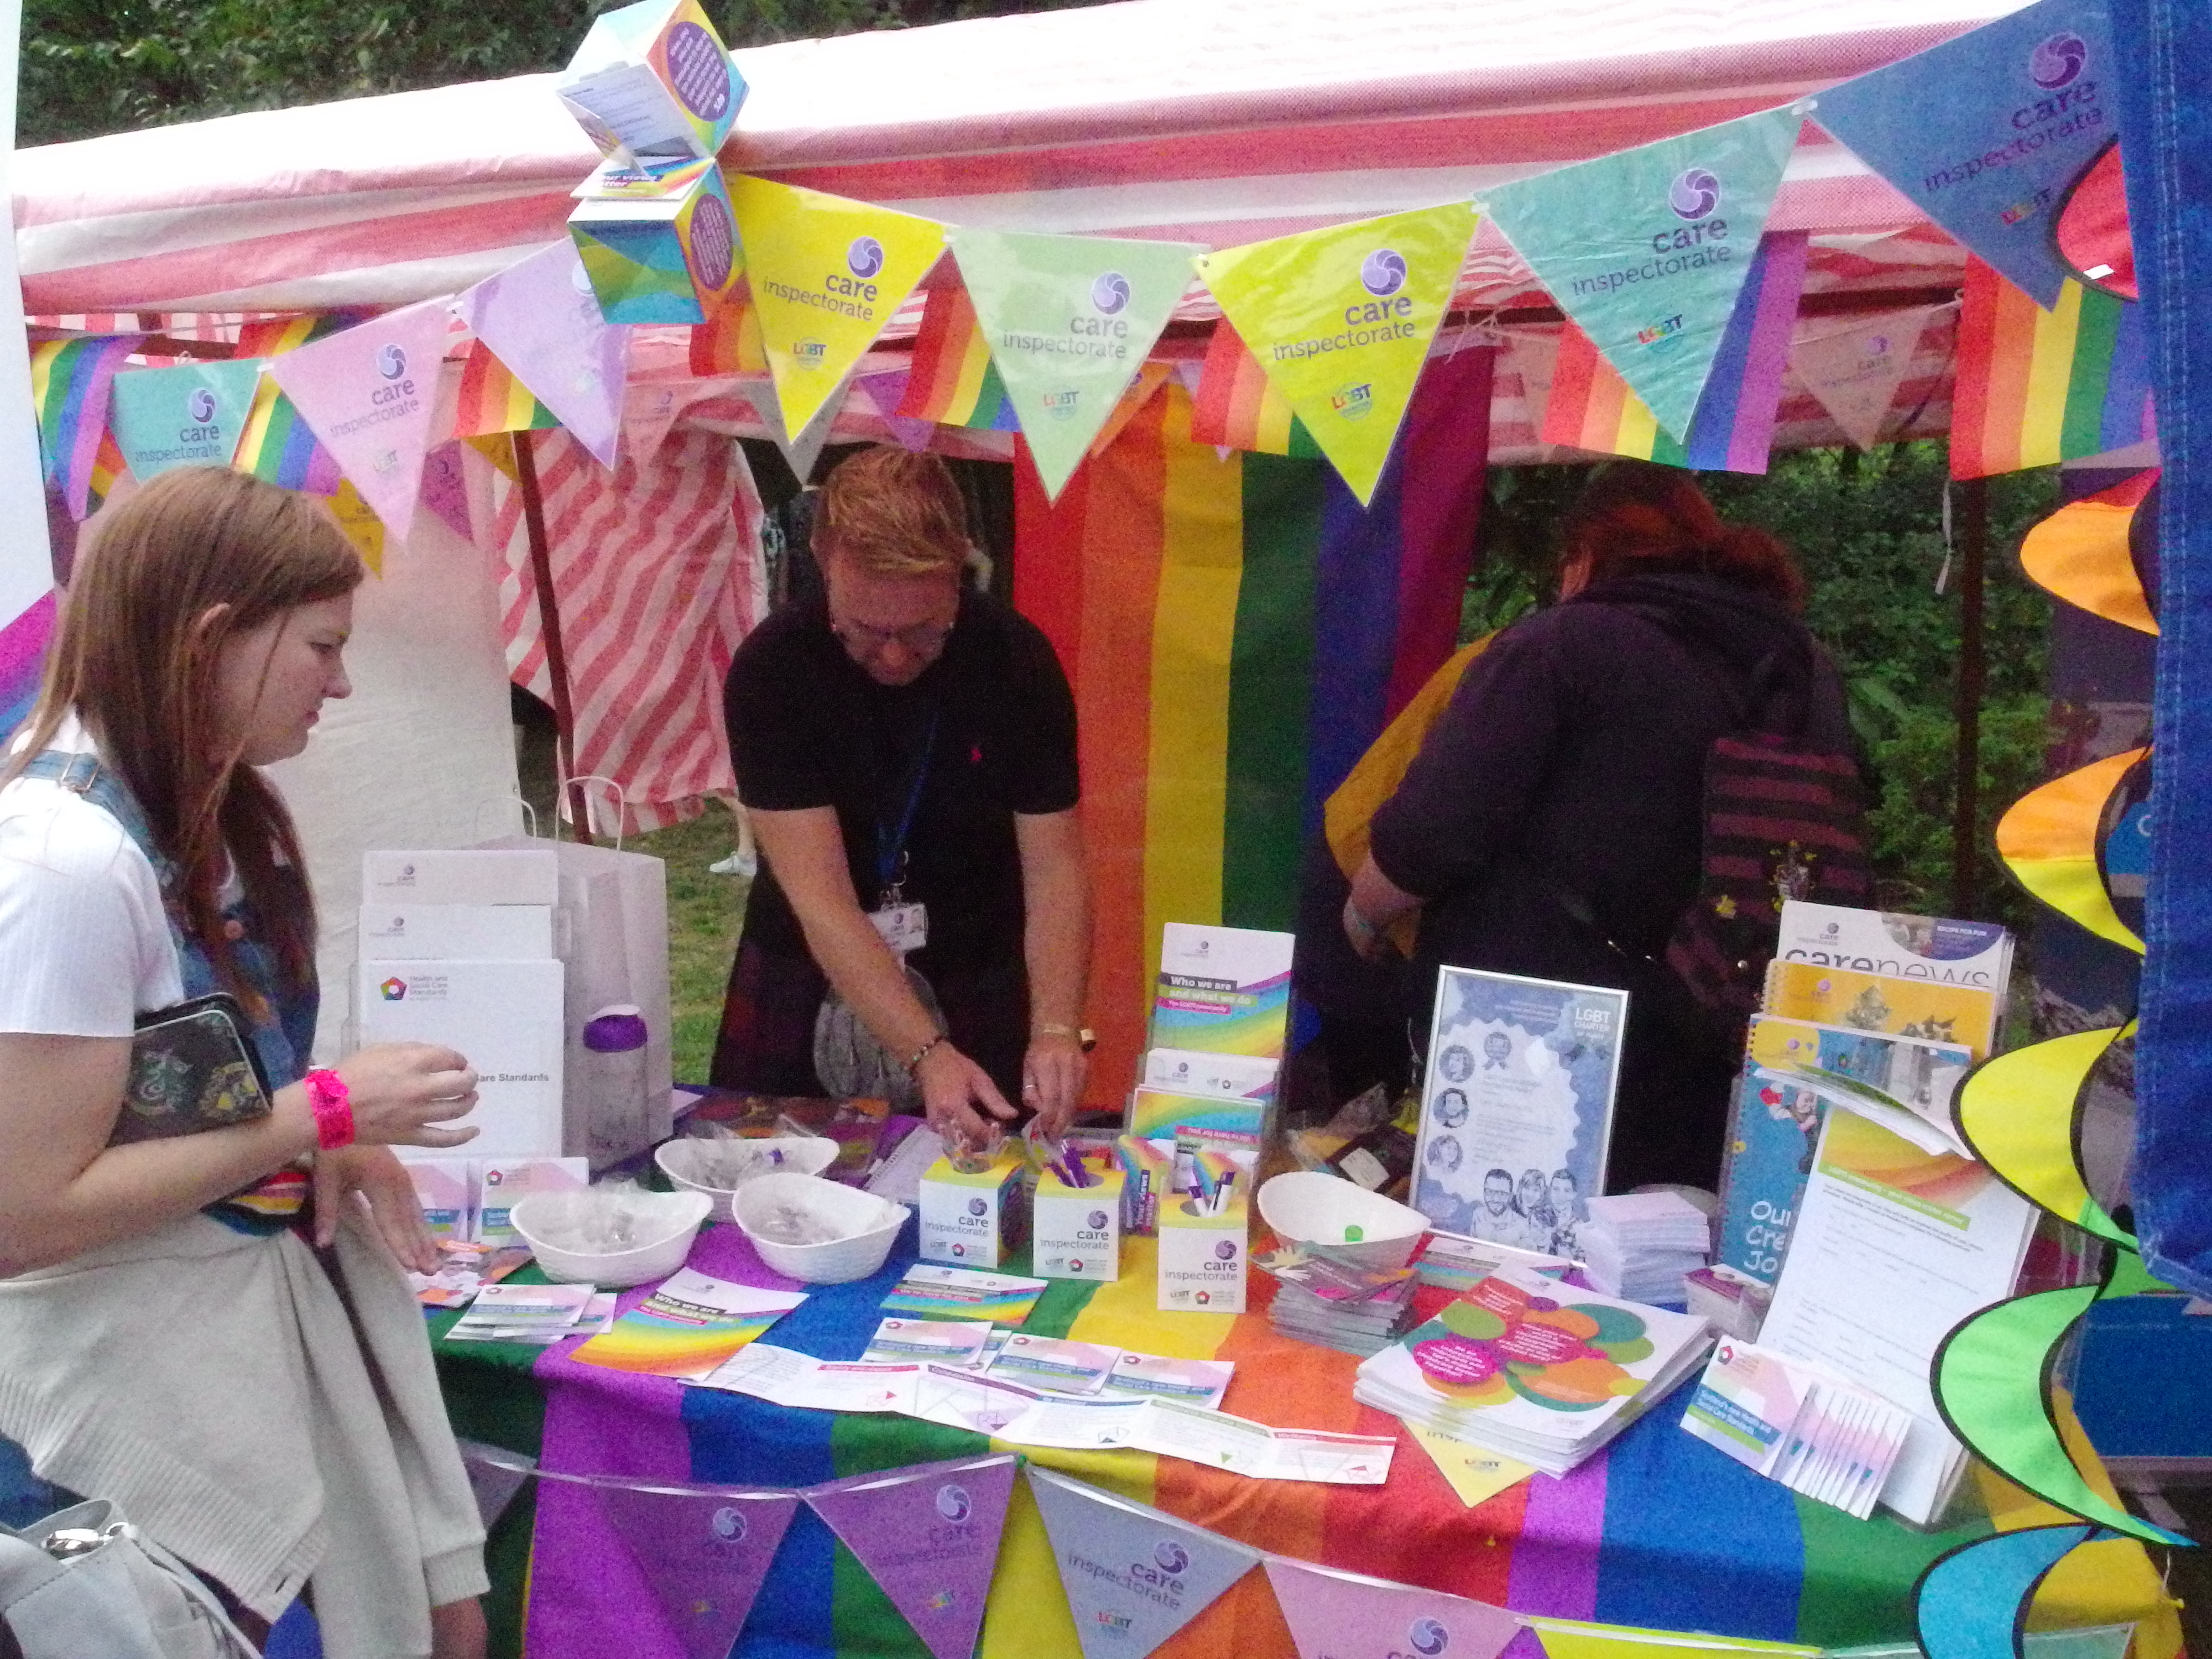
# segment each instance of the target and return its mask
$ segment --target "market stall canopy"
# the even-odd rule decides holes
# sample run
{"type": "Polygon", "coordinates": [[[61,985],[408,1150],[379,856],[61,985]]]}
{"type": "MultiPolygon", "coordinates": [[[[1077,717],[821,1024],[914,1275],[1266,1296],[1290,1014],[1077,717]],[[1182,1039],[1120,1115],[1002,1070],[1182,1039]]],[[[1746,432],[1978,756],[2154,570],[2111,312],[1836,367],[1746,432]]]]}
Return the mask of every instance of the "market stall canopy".
{"type": "MultiPolygon", "coordinates": [[[[1223,246],[1474,193],[1487,185],[1778,105],[1920,50],[2016,9],[2008,0],[1711,0],[1708,4],[1559,0],[1542,7],[1446,0],[1124,0],[1124,3],[757,48],[735,54],[753,89],[724,158],[727,167],[972,226],[1163,237],[1223,246]]],[[[561,235],[573,188],[598,158],[540,75],[169,126],[25,151],[15,161],[15,214],[27,305],[36,314],[292,310],[393,305],[455,292],[561,235]]],[[[1845,150],[1809,130],[1792,160],[1771,227],[1815,234],[1809,294],[1835,288],[1881,291],[1958,280],[1959,250],[1845,150]]],[[[1486,234],[1477,243],[1462,291],[1487,305],[1539,294],[1504,244],[1486,234]]]]}

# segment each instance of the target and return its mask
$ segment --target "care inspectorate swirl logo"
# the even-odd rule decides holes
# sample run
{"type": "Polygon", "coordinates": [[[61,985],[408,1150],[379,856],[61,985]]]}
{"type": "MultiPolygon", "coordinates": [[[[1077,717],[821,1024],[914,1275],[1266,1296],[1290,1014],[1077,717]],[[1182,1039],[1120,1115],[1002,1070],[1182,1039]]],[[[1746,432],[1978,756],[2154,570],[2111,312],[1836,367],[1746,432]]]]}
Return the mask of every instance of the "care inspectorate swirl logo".
{"type": "Polygon", "coordinates": [[[1213,1248],[1213,1253],[1217,1258],[1224,1261],[1233,1261],[1237,1253],[1237,1246],[1232,1240],[1224,1239],[1216,1243],[1213,1248]]]}
{"type": "Polygon", "coordinates": [[[711,1520],[711,1527],[715,1539],[726,1543],[742,1542],[748,1530],[746,1522],[741,1513],[733,1506],[725,1506],[714,1511],[711,1520]]]}
{"type": "Polygon", "coordinates": [[[1130,301],[1132,292],[1127,277],[1117,271],[1109,270],[1097,276],[1091,286],[1091,299],[1094,308],[1103,314],[1111,316],[1121,312],[1130,301]]]}
{"type": "Polygon", "coordinates": [[[1407,1632],[1407,1644],[1414,1652],[1431,1659],[1444,1651],[1449,1643],[1449,1632],[1437,1620],[1429,1616],[1415,1619],[1407,1632]]]}
{"type": "Polygon", "coordinates": [[[2029,73],[2036,87],[2047,92],[2065,88],[2079,77],[2086,67],[2088,52],[2087,43],[2072,31],[2060,31],[2038,44],[2030,53],[2029,73]]]}
{"type": "Polygon", "coordinates": [[[189,418],[192,423],[204,425],[212,421],[216,414],[216,402],[214,393],[205,386],[193,389],[189,396],[186,407],[189,418]]]}
{"type": "Polygon", "coordinates": [[[381,376],[387,380],[396,380],[405,375],[407,365],[407,357],[404,349],[397,343],[387,343],[380,349],[377,356],[377,367],[381,376]]]}
{"type": "Polygon", "coordinates": [[[969,1215],[980,1218],[985,1214],[988,1207],[986,1200],[979,1196],[968,1200],[966,1206],[969,1215]]]}
{"type": "Polygon", "coordinates": [[[1108,1212],[1102,1209],[1090,1211],[1086,1218],[1089,1228],[1095,1231],[1103,1230],[1107,1226],[1108,1212]]]}
{"type": "Polygon", "coordinates": [[[1374,249],[1363,259],[1359,273],[1362,286],[1371,295],[1379,298],[1395,295],[1407,281],[1407,269],[1403,255],[1388,246],[1374,249]]]}
{"type": "Polygon", "coordinates": [[[1686,221],[1700,220],[1714,212],[1718,208],[1723,190],[1718,178],[1707,168],[1694,167],[1684,170],[1674,179],[1668,191],[1668,206],[1676,216],[1686,221]]]}
{"type": "Polygon", "coordinates": [[[1160,1570],[1172,1576],[1180,1576],[1189,1566],[1189,1556],[1179,1543],[1170,1540],[1159,1542],[1153,1552],[1153,1559],[1160,1570]]]}
{"type": "Polygon", "coordinates": [[[848,249],[847,262],[853,276],[865,280],[875,276],[884,268],[885,255],[882,244],[873,236],[863,235],[855,239],[848,249]]]}
{"type": "Polygon", "coordinates": [[[934,1501],[937,1510],[946,1521],[956,1523],[966,1521],[972,1512],[972,1503],[968,1493],[957,1484],[948,1484],[938,1489],[934,1501]]]}

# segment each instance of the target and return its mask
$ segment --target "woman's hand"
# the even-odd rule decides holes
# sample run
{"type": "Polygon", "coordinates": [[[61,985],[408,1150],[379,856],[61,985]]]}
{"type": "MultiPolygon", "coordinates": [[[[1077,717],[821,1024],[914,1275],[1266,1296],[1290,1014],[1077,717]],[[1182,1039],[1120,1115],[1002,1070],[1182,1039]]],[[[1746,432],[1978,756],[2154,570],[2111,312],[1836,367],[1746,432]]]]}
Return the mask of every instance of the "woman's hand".
{"type": "Polygon", "coordinates": [[[353,1114],[356,1141],[370,1145],[408,1145],[444,1149],[459,1146],[478,1135],[477,1126],[447,1129],[435,1126],[465,1115],[477,1103],[477,1076],[460,1054],[442,1046],[416,1042],[376,1044],[356,1051],[332,1068],[346,1085],[353,1114]]]}
{"type": "Polygon", "coordinates": [[[365,1204],[378,1234],[403,1267],[418,1273],[435,1273],[441,1260],[406,1169],[386,1146],[358,1145],[317,1153],[313,1172],[316,1244],[326,1248],[334,1242],[343,1208],[365,1204]]]}
{"type": "Polygon", "coordinates": [[[982,1069],[946,1041],[940,1041],[924,1055],[914,1073],[923,1096],[927,1121],[949,1144],[959,1143],[980,1150],[992,1139],[994,1127],[976,1109],[978,1105],[1001,1121],[1012,1120],[1017,1115],[982,1069]]]}
{"type": "Polygon", "coordinates": [[[1034,1109],[1043,1131],[1055,1136],[1064,1133],[1079,1105],[1088,1060],[1078,1037],[1061,1032],[1040,1032],[1033,1036],[1024,1061],[1023,1103],[1034,1109]]]}

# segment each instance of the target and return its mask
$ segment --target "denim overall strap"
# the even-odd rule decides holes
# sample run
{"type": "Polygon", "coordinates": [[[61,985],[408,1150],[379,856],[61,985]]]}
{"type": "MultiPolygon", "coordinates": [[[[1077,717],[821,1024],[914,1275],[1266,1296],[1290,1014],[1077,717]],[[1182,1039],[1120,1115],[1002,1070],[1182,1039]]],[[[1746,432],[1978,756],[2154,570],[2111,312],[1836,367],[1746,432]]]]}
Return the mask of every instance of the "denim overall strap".
{"type": "MultiPolygon", "coordinates": [[[[92,754],[46,750],[30,760],[21,775],[56,782],[109,813],[147,856],[160,883],[186,1000],[225,989],[203,942],[182,924],[176,899],[177,868],[155,842],[144,814],[118,775],[92,754]]],[[[266,1010],[249,1010],[250,1038],[271,1088],[283,1088],[304,1076],[319,1011],[319,990],[312,975],[301,988],[287,987],[275,953],[264,941],[251,906],[242,902],[223,911],[224,924],[235,929],[233,957],[242,977],[258,994],[266,1010]]],[[[240,1231],[262,1234],[282,1231],[299,1216],[306,1199],[306,1182],[296,1170],[284,1170],[207,1208],[206,1214],[240,1231]]]]}

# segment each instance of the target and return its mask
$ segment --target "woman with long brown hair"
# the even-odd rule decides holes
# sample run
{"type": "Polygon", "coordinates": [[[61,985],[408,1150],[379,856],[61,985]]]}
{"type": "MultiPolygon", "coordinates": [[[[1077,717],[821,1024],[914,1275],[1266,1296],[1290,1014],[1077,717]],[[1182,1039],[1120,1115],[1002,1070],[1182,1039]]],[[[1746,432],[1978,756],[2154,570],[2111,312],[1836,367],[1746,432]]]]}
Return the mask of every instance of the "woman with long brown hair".
{"type": "Polygon", "coordinates": [[[439,1126],[470,1109],[477,1080],[461,1054],[425,1044],[378,1045],[313,1071],[315,911],[289,814],[258,769],[303,750],[323,700],[349,694],[342,660],[362,565],[330,519],[312,502],[241,474],[194,468],[164,474],[111,511],[74,570],[38,705],[0,761],[0,1505],[17,1525],[77,1494],[104,1498],[217,1587],[246,1628],[264,1627],[306,1591],[330,1659],[474,1659],[483,1649],[482,1534],[402,1267],[435,1260],[394,1145],[454,1146],[475,1132],[439,1126]],[[133,1035],[147,1017],[220,992],[269,1089],[231,1121],[174,1056],[149,1071],[133,1035]]]}

